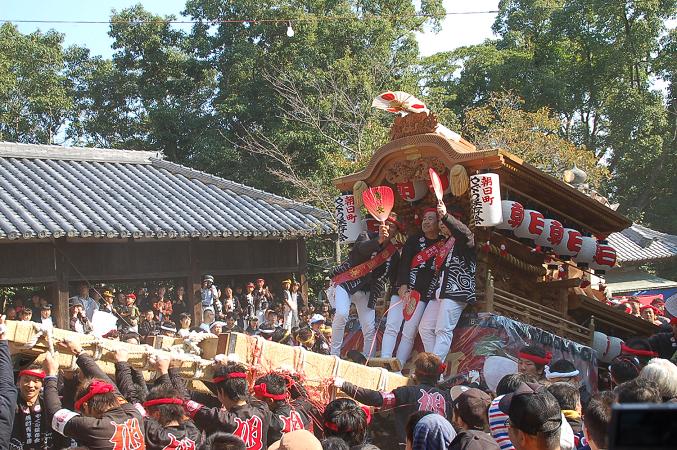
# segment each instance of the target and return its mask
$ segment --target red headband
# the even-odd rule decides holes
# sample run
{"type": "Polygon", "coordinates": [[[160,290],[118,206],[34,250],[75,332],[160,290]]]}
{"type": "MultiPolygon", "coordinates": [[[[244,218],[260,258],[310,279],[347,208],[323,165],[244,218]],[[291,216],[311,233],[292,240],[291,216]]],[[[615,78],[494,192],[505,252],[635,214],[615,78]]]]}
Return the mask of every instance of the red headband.
{"type": "Polygon", "coordinates": [[[437,214],[437,209],[433,207],[428,207],[430,208],[425,208],[422,213],[422,215],[424,215],[430,212],[435,212],[433,213],[437,214]]]}
{"type": "Polygon", "coordinates": [[[114,392],[115,388],[112,384],[99,380],[93,380],[90,385],[87,393],[83,397],[76,401],[74,406],[77,411],[80,411],[83,404],[87,402],[91,399],[96,395],[100,394],[104,394],[114,392]]]}
{"type": "Polygon", "coordinates": [[[386,219],[385,222],[394,224],[397,228],[398,230],[403,231],[404,229],[401,223],[394,219],[389,217],[389,218],[386,219]]]}
{"type": "Polygon", "coordinates": [[[437,376],[444,373],[446,371],[447,367],[446,363],[442,363],[438,366],[437,373],[429,373],[417,370],[415,370],[415,372],[418,376],[433,377],[437,376]]]}
{"type": "MultiPolygon", "coordinates": [[[[365,406],[361,406],[361,408],[365,414],[367,426],[371,423],[372,415],[369,407],[365,406]]],[[[340,428],[334,423],[329,421],[325,421],[324,426],[328,429],[338,433],[340,428]]],[[[344,433],[349,433],[354,430],[349,429],[341,431],[344,433]]]]}
{"type": "Polygon", "coordinates": [[[546,352],[545,357],[540,357],[536,355],[531,354],[522,352],[518,352],[518,358],[528,360],[538,365],[548,365],[552,358],[552,353],[546,352]]]}
{"type": "Polygon", "coordinates": [[[242,372],[233,372],[222,376],[213,378],[211,383],[218,383],[231,379],[245,379],[247,378],[247,374],[242,372]]]}
{"type": "Polygon", "coordinates": [[[183,400],[178,398],[159,398],[157,399],[149,400],[143,403],[143,407],[146,408],[163,405],[183,405],[183,400]]]}
{"type": "Polygon", "coordinates": [[[659,357],[658,353],[650,350],[641,350],[628,347],[625,343],[621,343],[621,349],[622,353],[643,357],[659,357]]]}
{"type": "Polygon", "coordinates": [[[286,400],[288,397],[288,393],[278,394],[273,394],[268,392],[266,383],[261,383],[254,386],[254,391],[255,395],[262,397],[267,398],[278,401],[281,400],[286,400]]]}
{"type": "Polygon", "coordinates": [[[18,375],[19,377],[24,376],[30,376],[35,377],[41,379],[41,380],[45,378],[46,374],[42,371],[28,370],[29,369],[25,370],[21,370],[18,375]]]}

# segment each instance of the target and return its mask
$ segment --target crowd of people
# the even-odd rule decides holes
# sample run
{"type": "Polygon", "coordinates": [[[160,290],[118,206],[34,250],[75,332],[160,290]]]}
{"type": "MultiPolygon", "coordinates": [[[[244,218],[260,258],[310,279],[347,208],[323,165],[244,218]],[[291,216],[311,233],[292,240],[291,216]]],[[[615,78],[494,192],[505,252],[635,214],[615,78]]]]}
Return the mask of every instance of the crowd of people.
{"type": "Polygon", "coordinates": [[[606,302],[613,307],[628,314],[649,322],[657,326],[669,325],[671,319],[665,309],[665,301],[658,296],[654,298],[648,303],[642,303],[638,296],[623,296],[619,297],[613,297],[606,302]]]}
{"type": "Polygon", "coordinates": [[[342,393],[334,400],[322,405],[306,389],[302,375],[289,369],[276,369],[255,377],[251,368],[228,357],[214,362],[213,379],[205,383],[211,393],[190,390],[172,359],[156,358],[152,363],[157,378],[147,383],[142,373],[129,365],[126,350],[115,351],[115,377],[106,376],[93,357],[76,341],[58,342],[59,352],[76,356],[77,368],[60,369],[56,358],[47,352],[42,365],[14,372],[4,334],[4,316],[0,321],[0,448],[13,450],[84,449],[132,450],[147,449],[263,450],[352,449],[372,450],[398,443],[412,450],[484,449],[519,450],[608,449],[612,411],[615,404],[641,403],[647,405],[677,401],[677,366],[665,359],[623,355],[610,364],[612,387],[591,396],[582,395],[581,377],[571,362],[566,360],[550,361],[543,347],[525,346],[518,353],[518,372],[504,376],[493,393],[483,384],[439,378],[445,367],[437,355],[426,351],[416,356],[413,383],[388,392],[366,389],[335,376],[326,388],[342,393]],[[392,443],[374,441],[381,430],[374,427],[386,427],[392,443]]]}

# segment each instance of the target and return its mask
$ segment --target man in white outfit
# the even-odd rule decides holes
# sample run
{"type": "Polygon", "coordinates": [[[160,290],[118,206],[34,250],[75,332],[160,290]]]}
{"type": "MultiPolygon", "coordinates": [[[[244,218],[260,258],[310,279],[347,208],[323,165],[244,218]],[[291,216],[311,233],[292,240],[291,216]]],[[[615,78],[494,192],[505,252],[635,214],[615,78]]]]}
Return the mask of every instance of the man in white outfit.
{"type": "Polygon", "coordinates": [[[363,353],[366,357],[370,357],[373,347],[375,332],[375,309],[369,307],[370,292],[369,291],[373,270],[385,263],[398,249],[390,242],[389,225],[380,225],[378,235],[370,235],[365,232],[361,233],[349,253],[347,260],[339,266],[331,270],[329,274],[335,285],[335,292],[330,302],[335,311],[332,327],[331,355],[340,356],[343,339],[351,302],[355,304],[364,339],[363,353]]]}
{"type": "Polygon", "coordinates": [[[398,290],[398,294],[392,296],[387,316],[387,322],[382,341],[381,358],[392,358],[398,335],[402,327],[401,337],[396,356],[403,368],[406,363],[413,348],[420,321],[429,300],[428,294],[435,271],[434,266],[435,257],[442,249],[443,237],[440,233],[436,208],[429,208],[424,210],[421,225],[422,233],[411,236],[404,245],[399,263],[397,278],[393,288],[398,290]],[[413,312],[408,312],[410,316],[409,320],[405,320],[405,308],[413,290],[421,297],[413,312]]]}
{"type": "Polygon", "coordinates": [[[459,219],[447,213],[446,207],[441,201],[437,207],[438,216],[441,222],[447,229],[451,235],[446,242],[449,246],[453,245],[437,270],[439,275],[433,280],[431,287],[433,300],[428,302],[419,325],[419,332],[426,352],[431,352],[435,354],[444,362],[449,352],[453,337],[453,332],[466,305],[475,303],[475,276],[476,258],[474,250],[474,235],[459,219]]]}

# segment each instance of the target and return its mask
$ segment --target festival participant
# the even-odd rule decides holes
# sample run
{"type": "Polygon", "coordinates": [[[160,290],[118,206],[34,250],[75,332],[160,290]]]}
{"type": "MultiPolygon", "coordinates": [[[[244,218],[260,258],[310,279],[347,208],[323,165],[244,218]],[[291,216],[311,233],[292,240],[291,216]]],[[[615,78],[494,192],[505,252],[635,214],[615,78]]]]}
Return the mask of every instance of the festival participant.
{"type": "Polygon", "coordinates": [[[336,309],[332,324],[332,340],[331,351],[332,355],[340,356],[351,303],[355,305],[364,339],[363,352],[368,358],[372,352],[375,335],[375,310],[368,307],[370,295],[369,291],[373,270],[385,263],[397,250],[396,246],[390,242],[390,225],[379,225],[378,235],[371,235],[366,232],[362,232],[353,245],[345,262],[331,270],[329,275],[335,285],[334,294],[330,300],[331,305],[336,309]]]}
{"type": "Polygon", "coordinates": [[[302,348],[308,351],[312,351],[315,345],[316,339],[316,335],[314,331],[307,327],[299,329],[296,335],[296,340],[302,348]]]}
{"type": "Polygon", "coordinates": [[[98,366],[96,360],[84,353],[79,343],[72,341],[61,345],[77,357],[76,362],[85,378],[81,381],[75,396],[75,411],[62,408],[62,404],[57,389],[58,362],[47,352],[43,365],[46,375],[44,381],[44,395],[47,417],[51,422],[53,429],[64,436],[75,439],[80,444],[94,450],[115,450],[127,448],[143,449],[145,440],[142,427],[142,414],[133,406],[124,400],[117,388],[98,366]]]}
{"type": "Polygon", "coordinates": [[[605,400],[604,392],[593,397],[585,409],[584,415],[585,419],[583,425],[585,438],[591,450],[603,450],[608,448],[608,434],[611,423],[611,407],[612,401],[605,400]]]}
{"type": "Polygon", "coordinates": [[[677,398],[677,366],[666,359],[653,358],[641,371],[638,378],[648,380],[654,382],[657,386],[663,401],[667,402],[677,398]]]}
{"type": "Polygon", "coordinates": [[[620,355],[612,360],[612,362],[609,366],[609,370],[612,387],[618,386],[628,381],[630,381],[638,377],[641,369],[640,362],[636,357],[628,355],[620,355]]]}
{"type": "Polygon", "coordinates": [[[647,339],[635,337],[636,338],[631,338],[626,341],[621,343],[621,355],[628,355],[636,357],[639,360],[641,367],[644,367],[650,359],[659,357],[658,353],[653,350],[650,343],[647,339]]]}
{"type": "Polygon", "coordinates": [[[552,354],[550,352],[546,352],[542,347],[534,345],[529,345],[521,348],[517,354],[518,360],[518,373],[524,373],[534,378],[538,381],[547,381],[545,377],[545,368],[550,362],[552,358],[552,354]]]}
{"type": "Polygon", "coordinates": [[[655,325],[659,326],[663,323],[657,318],[656,309],[651,305],[641,305],[640,310],[641,318],[655,325]]]}
{"type": "Polygon", "coordinates": [[[419,384],[399,387],[391,392],[382,392],[360,387],[347,382],[340,378],[336,378],[334,385],[353,398],[364,404],[385,409],[392,409],[395,417],[396,427],[396,433],[401,443],[405,442],[404,430],[409,416],[416,411],[432,411],[450,419],[452,414],[452,401],[448,390],[441,390],[435,386],[440,375],[447,368],[441,362],[438,356],[432,353],[424,352],[418,355],[415,361],[415,379],[419,384]]]}
{"type": "Polygon", "coordinates": [[[209,408],[197,402],[191,400],[184,403],[184,408],[199,429],[208,434],[221,431],[234,434],[244,441],[248,450],[259,450],[267,448],[268,427],[271,422],[271,413],[262,402],[249,403],[246,367],[240,364],[229,362],[225,365],[217,365],[215,371],[215,377],[212,381],[215,386],[216,396],[222,404],[222,408],[209,408]]]}
{"type": "Polygon", "coordinates": [[[615,402],[618,403],[661,403],[662,399],[657,384],[650,380],[638,377],[628,382],[619,385],[614,391],[616,395],[615,402]]]}
{"type": "Polygon", "coordinates": [[[6,328],[5,322],[6,316],[0,314],[0,448],[5,449],[10,449],[10,440],[14,424],[17,401],[17,388],[14,382],[12,364],[8,343],[5,336],[6,328]]]}
{"type": "Polygon", "coordinates": [[[545,377],[550,383],[567,382],[577,385],[580,379],[579,375],[580,373],[576,368],[573,363],[565,359],[561,359],[552,363],[544,368],[545,377]]]}
{"type": "Polygon", "coordinates": [[[323,416],[323,421],[324,433],[326,437],[338,437],[345,441],[352,449],[361,449],[367,445],[367,430],[371,417],[367,408],[361,407],[352,399],[342,398],[331,401],[326,407],[323,416]]]}
{"type": "Polygon", "coordinates": [[[560,450],[560,435],[563,421],[559,405],[555,397],[546,390],[544,386],[533,383],[523,383],[515,392],[506,395],[499,401],[499,409],[509,417],[508,433],[510,439],[516,450],[560,450]]]}
{"type": "Polygon", "coordinates": [[[659,358],[671,360],[677,351],[677,316],[670,319],[671,332],[660,332],[653,335],[649,338],[650,345],[653,351],[657,353],[659,358]]]}
{"type": "Polygon", "coordinates": [[[456,432],[449,421],[437,414],[429,414],[421,418],[416,424],[413,429],[411,450],[445,450],[449,448],[456,436],[456,432]]]}
{"type": "Polygon", "coordinates": [[[479,389],[475,388],[470,388],[460,394],[453,402],[453,425],[458,434],[456,436],[449,446],[449,450],[500,450],[496,442],[486,430],[488,429],[488,420],[487,411],[491,403],[491,397],[487,394],[479,389]]]}
{"type": "Polygon", "coordinates": [[[289,402],[288,379],[279,374],[275,373],[271,373],[256,380],[253,388],[255,397],[267,405],[271,412],[272,417],[268,428],[267,441],[272,443],[280,439],[283,434],[302,429],[311,429],[311,420],[300,411],[297,411],[289,402]]]}
{"type": "Polygon", "coordinates": [[[557,400],[561,410],[566,420],[571,427],[574,433],[578,433],[582,432],[582,408],[580,395],[577,387],[567,382],[557,382],[547,386],[547,389],[557,400]]]}
{"type": "Polygon", "coordinates": [[[381,349],[381,357],[386,358],[392,357],[399,331],[402,327],[401,337],[396,356],[402,367],[407,361],[411,353],[420,321],[429,300],[429,289],[435,273],[435,259],[438,255],[442,256],[444,241],[440,231],[436,208],[429,208],[424,211],[421,224],[422,232],[410,237],[403,246],[396,279],[394,286],[398,286],[398,294],[391,297],[381,349]],[[413,291],[421,300],[416,304],[409,320],[404,321],[404,308],[413,291]]]}
{"type": "Polygon", "coordinates": [[[475,279],[476,257],[473,249],[474,245],[474,236],[467,226],[451,214],[447,214],[447,209],[443,202],[439,202],[437,206],[437,213],[440,220],[450,235],[445,241],[444,248],[435,259],[437,277],[433,277],[433,282],[427,295],[430,299],[420,320],[419,331],[426,352],[433,352],[444,362],[450,350],[453,337],[453,332],[466,305],[475,303],[475,279]]]}

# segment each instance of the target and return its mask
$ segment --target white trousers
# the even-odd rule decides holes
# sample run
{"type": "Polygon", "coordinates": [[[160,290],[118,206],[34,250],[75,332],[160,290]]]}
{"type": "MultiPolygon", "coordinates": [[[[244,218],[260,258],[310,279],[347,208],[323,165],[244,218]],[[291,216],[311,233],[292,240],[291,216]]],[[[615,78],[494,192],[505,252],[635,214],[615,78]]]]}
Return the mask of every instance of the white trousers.
{"type": "Polygon", "coordinates": [[[449,352],[453,337],[453,332],[467,303],[446,299],[430,300],[426,307],[420,322],[419,328],[419,332],[426,352],[431,352],[435,354],[444,362],[449,352]]]}
{"type": "Polygon", "coordinates": [[[396,356],[403,368],[406,363],[413,348],[416,335],[422,317],[425,310],[425,303],[419,302],[411,318],[406,322],[403,315],[404,305],[397,294],[391,297],[390,307],[387,316],[386,327],[383,336],[381,352],[381,357],[386,358],[392,358],[400,328],[402,328],[401,337],[396,356]]]}
{"type": "Polygon", "coordinates": [[[358,291],[350,296],[341,286],[336,286],[336,289],[333,302],[330,301],[332,307],[336,309],[333,320],[332,325],[331,355],[335,355],[340,356],[341,349],[343,342],[346,324],[349,313],[351,303],[355,304],[364,339],[363,353],[367,358],[371,357],[372,348],[375,336],[375,310],[368,308],[369,292],[358,291]]]}

